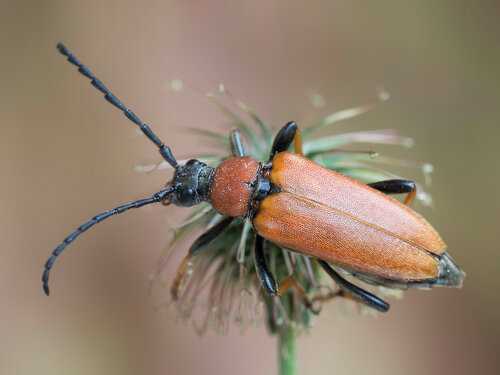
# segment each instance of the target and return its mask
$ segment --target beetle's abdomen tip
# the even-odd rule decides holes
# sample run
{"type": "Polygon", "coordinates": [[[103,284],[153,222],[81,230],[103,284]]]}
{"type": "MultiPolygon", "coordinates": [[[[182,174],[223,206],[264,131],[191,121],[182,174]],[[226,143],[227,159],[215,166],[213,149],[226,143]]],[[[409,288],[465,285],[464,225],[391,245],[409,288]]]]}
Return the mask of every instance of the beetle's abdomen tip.
{"type": "Polygon", "coordinates": [[[454,261],[449,255],[446,251],[440,258],[439,269],[439,275],[436,284],[440,286],[460,288],[463,286],[463,281],[466,275],[454,261]]]}

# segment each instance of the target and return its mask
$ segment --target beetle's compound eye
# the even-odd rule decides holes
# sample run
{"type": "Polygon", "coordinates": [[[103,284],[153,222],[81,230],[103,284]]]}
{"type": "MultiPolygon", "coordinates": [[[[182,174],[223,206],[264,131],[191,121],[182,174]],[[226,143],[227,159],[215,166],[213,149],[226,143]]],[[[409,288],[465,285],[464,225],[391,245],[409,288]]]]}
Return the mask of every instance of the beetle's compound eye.
{"type": "Polygon", "coordinates": [[[187,161],[185,165],[186,166],[192,166],[200,163],[201,162],[195,159],[191,159],[187,161]]]}
{"type": "Polygon", "coordinates": [[[197,201],[196,192],[196,190],[189,186],[181,185],[180,184],[177,190],[177,200],[181,205],[186,206],[190,205],[197,201]]]}

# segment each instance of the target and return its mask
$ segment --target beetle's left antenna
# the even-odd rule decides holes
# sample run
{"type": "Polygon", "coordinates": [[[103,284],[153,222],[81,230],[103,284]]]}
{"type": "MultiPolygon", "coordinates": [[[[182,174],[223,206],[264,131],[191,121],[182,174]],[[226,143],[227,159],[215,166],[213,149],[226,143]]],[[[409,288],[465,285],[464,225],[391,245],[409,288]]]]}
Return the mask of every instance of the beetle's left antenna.
{"type": "Polygon", "coordinates": [[[49,278],[49,274],[57,258],[64,250],[71,243],[84,232],[91,228],[96,224],[114,215],[122,213],[132,208],[139,208],[146,205],[165,201],[174,190],[175,189],[170,186],[152,195],[151,197],[130,202],[99,214],[80,226],[65,238],[53,251],[51,255],[45,264],[43,273],[42,275],[43,289],[46,295],[49,296],[49,288],[48,284],[49,278]]]}
{"type": "Polygon", "coordinates": [[[91,80],[91,84],[97,89],[104,94],[105,99],[114,106],[121,110],[128,119],[138,126],[145,135],[149,139],[159,148],[159,151],[162,156],[172,167],[176,168],[178,164],[169,147],[164,144],[156,134],[152,131],[150,127],[146,124],[133,112],[124,105],[100,80],[96,78],[89,68],[82,64],[62,43],[58,43],[57,48],[60,53],[65,56],[69,62],[78,67],[79,72],[91,80]]]}

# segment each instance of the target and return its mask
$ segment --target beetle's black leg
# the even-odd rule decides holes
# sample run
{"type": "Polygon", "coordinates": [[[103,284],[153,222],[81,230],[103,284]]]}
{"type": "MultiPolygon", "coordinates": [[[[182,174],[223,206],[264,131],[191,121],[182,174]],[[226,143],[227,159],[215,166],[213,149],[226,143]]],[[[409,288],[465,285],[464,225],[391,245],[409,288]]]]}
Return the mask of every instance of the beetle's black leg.
{"type": "Polygon", "coordinates": [[[241,157],[245,156],[245,151],[241,137],[241,135],[239,129],[235,129],[231,131],[230,135],[230,139],[231,149],[233,156],[237,157],[241,157]]]}
{"type": "Polygon", "coordinates": [[[381,312],[387,312],[391,306],[389,304],[373,294],[351,283],[345,279],[332,268],[327,262],[322,260],[317,260],[322,267],[337,284],[343,291],[347,292],[360,299],[364,303],[369,306],[381,312]]]}
{"type": "Polygon", "coordinates": [[[410,205],[416,196],[416,185],[414,181],[408,180],[396,179],[391,180],[386,180],[368,184],[371,187],[387,194],[395,194],[408,193],[404,201],[405,205],[410,205]]]}
{"type": "Polygon", "coordinates": [[[294,140],[297,130],[297,124],[293,121],[288,123],[283,127],[282,127],[274,139],[270,154],[269,161],[271,161],[275,155],[277,153],[281,152],[286,151],[294,140]]]}
{"type": "Polygon", "coordinates": [[[264,252],[264,238],[259,235],[256,235],[255,244],[253,252],[254,262],[256,269],[257,274],[262,285],[269,295],[274,296],[278,294],[278,290],[276,282],[267,265],[264,252]]]}
{"type": "Polygon", "coordinates": [[[192,256],[196,255],[200,251],[202,250],[215,239],[231,224],[235,217],[227,217],[209,229],[195,240],[191,246],[189,250],[189,255],[192,256]]]}
{"type": "Polygon", "coordinates": [[[276,282],[272,274],[268,268],[264,252],[264,246],[265,240],[262,236],[258,235],[256,237],[254,251],[254,261],[258,277],[262,285],[269,295],[274,296],[283,296],[288,290],[292,289],[296,290],[300,297],[304,302],[307,308],[311,309],[311,311],[316,312],[313,307],[313,302],[308,297],[304,289],[295,279],[291,274],[283,280],[278,287],[276,282]]]}
{"type": "Polygon", "coordinates": [[[191,246],[188,253],[184,258],[179,266],[177,270],[176,276],[172,284],[171,290],[171,294],[174,300],[177,300],[179,296],[179,291],[181,283],[188,269],[188,265],[191,258],[204,249],[214,240],[233,222],[234,218],[232,217],[227,217],[209,229],[195,240],[191,246]]]}

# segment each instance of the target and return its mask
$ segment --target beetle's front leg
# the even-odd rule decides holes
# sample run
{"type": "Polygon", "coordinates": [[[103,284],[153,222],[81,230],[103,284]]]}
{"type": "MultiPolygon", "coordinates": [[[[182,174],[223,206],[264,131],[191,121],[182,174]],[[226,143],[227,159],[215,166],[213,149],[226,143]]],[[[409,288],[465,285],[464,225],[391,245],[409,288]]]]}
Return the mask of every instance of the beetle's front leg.
{"type": "Polygon", "coordinates": [[[188,269],[189,262],[195,254],[204,249],[213,241],[233,222],[234,218],[232,217],[226,217],[221,221],[217,224],[212,227],[196,239],[191,246],[187,255],[185,256],[177,270],[177,272],[171,287],[171,294],[173,299],[176,300],[179,298],[179,290],[183,279],[188,269]]]}
{"type": "Polygon", "coordinates": [[[396,179],[391,180],[386,180],[368,184],[371,187],[387,194],[395,194],[408,193],[403,204],[410,205],[416,196],[416,185],[414,181],[408,180],[396,179]]]}

